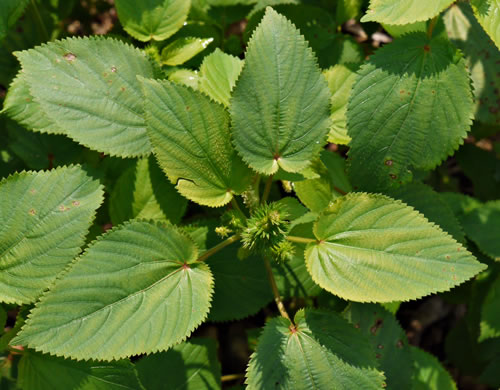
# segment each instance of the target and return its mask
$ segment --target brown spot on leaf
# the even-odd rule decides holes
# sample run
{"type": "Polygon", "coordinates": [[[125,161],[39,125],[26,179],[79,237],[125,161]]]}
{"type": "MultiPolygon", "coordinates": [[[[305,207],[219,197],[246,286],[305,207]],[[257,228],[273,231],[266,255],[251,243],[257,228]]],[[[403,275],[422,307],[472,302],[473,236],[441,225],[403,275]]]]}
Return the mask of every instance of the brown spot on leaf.
{"type": "Polygon", "coordinates": [[[70,53],[66,53],[63,57],[69,62],[72,62],[76,60],[76,58],[77,58],[75,54],[68,52],[70,53]]]}
{"type": "Polygon", "coordinates": [[[36,215],[36,210],[34,209],[30,209],[28,213],[32,216],[36,215]]]}
{"type": "Polygon", "coordinates": [[[383,320],[381,318],[377,318],[375,321],[375,324],[370,328],[370,332],[374,335],[376,335],[376,334],[380,328],[381,328],[383,324],[383,320]]]}

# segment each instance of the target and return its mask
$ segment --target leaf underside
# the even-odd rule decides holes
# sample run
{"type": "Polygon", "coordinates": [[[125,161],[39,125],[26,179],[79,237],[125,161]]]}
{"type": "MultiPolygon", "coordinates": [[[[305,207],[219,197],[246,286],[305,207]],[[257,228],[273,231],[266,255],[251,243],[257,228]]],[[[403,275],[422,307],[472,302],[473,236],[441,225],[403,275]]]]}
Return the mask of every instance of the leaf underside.
{"type": "Polygon", "coordinates": [[[230,109],[234,131],[234,143],[241,156],[253,169],[268,175],[276,172],[280,167],[289,172],[297,172],[305,168],[319,153],[324,144],[330,126],[329,113],[329,103],[330,93],[325,79],[318,67],[315,57],[300,32],[285,18],[268,7],[265,15],[249,42],[243,69],[234,89],[230,109]]]}
{"type": "Polygon", "coordinates": [[[71,166],[43,172],[25,172],[17,173],[0,182],[0,267],[0,301],[21,304],[31,303],[54,281],[56,277],[74,258],[79,252],[96,211],[103,199],[103,190],[99,182],[90,178],[79,166],[71,166]]]}
{"type": "Polygon", "coordinates": [[[352,193],[338,200],[320,216],[314,227],[314,232],[318,242],[308,245],[305,252],[307,267],[314,281],[327,290],[345,299],[363,302],[380,302],[403,301],[414,299],[433,293],[447,290],[469,279],[487,267],[480,263],[460,244],[412,208],[400,202],[382,195],[359,193],[352,193]]]}
{"type": "Polygon", "coordinates": [[[470,127],[474,108],[469,78],[464,61],[451,43],[439,37],[429,40],[425,34],[416,32],[408,34],[381,48],[358,70],[358,77],[353,89],[347,112],[347,122],[348,133],[352,140],[350,144],[350,173],[354,185],[361,189],[375,192],[411,181],[411,169],[432,169],[458,148],[470,127]]]}
{"type": "Polygon", "coordinates": [[[236,154],[231,144],[228,113],[222,106],[212,101],[206,96],[185,86],[169,82],[142,79],[145,98],[146,121],[151,142],[159,163],[172,183],[176,184],[180,193],[189,199],[201,204],[216,207],[221,206],[229,202],[234,194],[242,193],[251,181],[251,172],[236,154]]]}
{"type": "Polygon", "coordinates": [[[49,43],[29,50],[16,53],[22,67],[25,79],[29,86],[31,95],[52,124],[74,140],[94,150],[121,157],[129,157],[149,154],[151,150],[143,118],[142,92],[136,76],[154,77],[153,68],[145,54],[129,45],[111,38],[93,37],[87,38],[70,38],[49,43]],[[49,87],[46,80],[50,80],[49,87]]]}
{"type": "Polygon", "coordinates": [[[110,231],[94,242],[49,292],[44,295],[30,314],[25,326],[11,343],[25,345],[38,351],[78,359],[113,360],[139,354],[162,351],[183,340],[207,317],[214,285],[208,265],[196,262],[197,251],[192,240],[180,234],[172,227],[163,227],[142,221],[132,221],[110,231]]]}

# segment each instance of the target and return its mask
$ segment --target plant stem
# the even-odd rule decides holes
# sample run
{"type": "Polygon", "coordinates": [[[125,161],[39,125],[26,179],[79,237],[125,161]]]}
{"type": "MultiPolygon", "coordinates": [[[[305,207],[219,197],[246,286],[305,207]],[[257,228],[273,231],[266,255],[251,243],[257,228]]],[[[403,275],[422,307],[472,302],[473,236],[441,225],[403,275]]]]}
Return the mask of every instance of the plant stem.
{"type": "Polygon", "coordinates": [[[282,317],[283,317],[290,321],[291,324],[293,324],[292,320],[291,320],[281,299],[278,288],[276,284],[270,263],[267,257],[264,256],[263,258],[265,266],[271,286],[273,293],[275,302],[282,317]]]}
{"type": "Polygon", "coordinates": [[[338,186],[333,185],[333,188],[334,190],[342,195],[346,195],[348,193],[344,191],[337,187],[338,186]]]}
{"type": "Polygon", "coordinates": [[[438,16],[437,16],[432,19],[431,20],[428,27],[427,31],[427,35],[430,40],[432,37],[433,31],[437,22],[438,18],[438,16]]]}
{"type": "Polygon", "coordinates": [[[317,240],[309,238],[293,236],[287,236],[286,239],[291,242],[305,244],[312,243],[316,243],[317,241],[317,240]]]}
{"type": "Polygon", "coordinates": [[[42,33],[44,42],[45,42],[49,41],[49,37],[50,38],[45,25],[38,10],[38,8],[35,0],[32,0],[31,2],[37,21],[40,27],[40,29],[42,33]]]}
{"type": "Polygon", "coordinates": [[[232,381],[236,380],[240,380],[245,378],[245,374],[231,374],[227,375],[223,375],[221,378],[221,381],[224,382],[232,381]]]}
{"type": "Polygon", "coordinates": [[[272,184],[273,176],[274,175],[270,175],[267,180],[265,186],[263,194],[260,203],[262,204],[266,203],[267,200],[269,196],[272,184]]]}
{"type": "Polygon", "coordinates": [[[198,262],[202,262],[206,260],[208,258],[221,250],[227,246],[237,241],[241,238],[239,234],[237,234],[230,237],[204,252],[197,260],[198,262]]]}
{"type": "Polygon", "coordinates": [[[231,204],[233,208],[234,209],[240,213],[245,216],[245,214],[241,209],[237,201],[234,196],[233,196],[231,200],[231,204]]]}

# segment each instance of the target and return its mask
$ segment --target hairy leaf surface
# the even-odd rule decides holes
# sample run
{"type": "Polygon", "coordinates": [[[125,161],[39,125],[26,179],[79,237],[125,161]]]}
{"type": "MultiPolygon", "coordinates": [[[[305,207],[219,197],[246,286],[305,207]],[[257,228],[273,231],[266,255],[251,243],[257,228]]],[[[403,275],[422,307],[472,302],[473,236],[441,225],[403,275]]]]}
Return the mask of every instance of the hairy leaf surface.
{"type": "Polygon", "coordinates": [[[347,111],[348,132],[351,139],[349,156],[351,161],[350,174],[356,187],[372,191],[379,191],[411,180],[411,169],[431,169],[456,150],[462,142],[471,124],[473,105],[470,82],[464,61],[451,43],[439,37],[429,40],[424,33],[410,33],[379,49],[359,70],[347,111]]]}
{"type": "Polygon", "coordinates": [[[91,245],[72,267],[40,301],[32,311],[24,327],[12,343],[26,345],[39,351],[77,359],[88,359],[113,360],[128,356],[165,350],[186,338],[206,317],[209,310],[213,286],[212,275],[207,265],[196,262],[197,250],[192,240],[176,231],[172,226],[163,227],[142,221],[132,221],[116,228],[102,236],[91,245]]]}
{"type": "Polygon", "coordinates": [[[20,389],[25,390],[136,390],[144,390],[139,381],[133,364],[124,360],[107,363],[90,361],[86,362],[67,359],[39,353],[28,349],[24,352],[19,364],[18,384],[20,389]]]}
{"type": "Polygon", "coordinates": [[[217,347],[214,339],[202,338],[191,338],[190,340],[175,346],[167,351],[143,357],[136,365],[139,376],[146,390],[169,390],[173,389],[194,390],[206,389],[215,390],[221,388],[221,368],[217,356],[217,347]]]}
{"type": "Polygon", "coordinates": [[[91,37],[89,38],[70,38],[45,44],[29,50],[16,53],[21,63],[25,77],[33,97],[50,120],[67,135],[82,144],[92,149],[109,154],[123,157],[145,155],[151,150],[144,123],[142,96],[139,83],[135,76],[154,77],[153,68],[144,53],[122,42],[109,38],[91,37]]]}
{"type": "Polygon", "coordinates": [[[407,24],[430,19],[436,16],[454,2],[453,0],[409,0],[405,1],[395,0],[370,0],[370,5],[368,10],[361,20],[363,22],[369,22],[371,21],[396,25],[407,24]]]}
{"type": "Polygon", "coordinates": [[[267,323],[258,343],[256,352],[252,355],[247,372],[248,390],[259,389],[381,389],[384,378],[383,374],[376,369],[377,365],[368,339],[335,313],[318,310],[300,310],[295,316],[293,329],[289,321],[281,317],[274,318],[267,323]]]}
{"type": "Polygon", "coordinates": [[[191,0],[143,0],[139,1],[127,0],[116,0],[116,7],[120,21],[127,32],[135,38],[141,41],[148,41],[152,39],[159,41],[164,40],[171,36],[181,28],[186,20],[191,4],[191,0]]]}
{"type": "Polygon", "coordinates": [[[216,101],[228,107],[231,94],[243,66],[243,61],[238,58],[222,52],[217,48],[214,52],[204,58],[200,68],[200,75],[199,86],[200,90],[216,101]]]}
{"type": "Polygon", "coordinates": [[[200,204],[214,207],[221,206],[229,202],[234,194],[238,194],[245,190],[251,179],[251,172],[236,154],[230,142],[229,116],[222,106],[213,102],[203,94],[181,85],[168,82],[142,79],[143,87],[146,100],[145,105],[148,132],[159,164],[182,195],[200,204]]]}
{"type": "Polygon", "coordinates": [[[320,71],[313,53],[300,33],[288,20],[268,7],[265,15],[249,42],[243,69],[234,89],[230,108],[234,130],[234,143],[239,153],[250,166],[261,173],[274,174],[281,166],[285,171],[297,172],[305,168],[319,153],[324,144],[330,123],[329,118],[329,103],[330,93],[326,81],[320,71]]]}
{"type": "Polygon", "coordinates": [[[21,304],[31,303],[54,281],[57,275],[79,252],[95,213],[103,198],[103,190],[98,181],[91,179],[79,166],[70,166],[42,172],[27,172],[17,173],[0,182],[0,267],[0,301],[21,304]]]}
{"type": "Polygon", "coordinates": [[[308,245],[305,253],[308,269],[316,283],[325,289],[345,299],[363,302],[387,302],[414,299],[439,291],[445,291],[469,279],[485,268],[460,244],[412,208],[400,202],[381,195],[361,193],[353,193],[337,200],[331,207],[321,214],[314,227],[314,234],[319,242],[308,245]]]}
{"type": "Polygon", "coordinates": [[[481,25],[495,43],[500,50],[500,0],[471,0],[471,4],[475,15],[481,25]]]}

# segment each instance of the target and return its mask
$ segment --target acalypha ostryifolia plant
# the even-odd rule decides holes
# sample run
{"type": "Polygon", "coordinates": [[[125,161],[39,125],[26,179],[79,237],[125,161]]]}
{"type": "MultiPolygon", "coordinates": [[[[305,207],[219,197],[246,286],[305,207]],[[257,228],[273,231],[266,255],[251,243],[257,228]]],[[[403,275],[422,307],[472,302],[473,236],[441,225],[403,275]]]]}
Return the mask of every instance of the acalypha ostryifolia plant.
{"type": "MultiPolygon", "coordinates": [[[[451,0],[371,0],[366,9],[361,1],[336,1],[337,25],[366,11],[360,22],[378,22],[393,36],[393,42],[364,57],[353,40],[333,43],[319,35],[322,5],[278,5],[273,9],[260,0],[249,14],[247,49],[237,57],[212,48],[214,37],[179,35],[194,19],[209,24],[214,16],[198,3],[182,0],[140,2],[115,0],[118,16],[125,31],[138,41],[137,48],[121,39],[105,36],[69,37],[13,52],[21,67],[8,89],[2,112],[13,133],[58,138],[64,159],[49,170],[10,171],[0,183],[0,299],[5,323],[5,309],[20,307],[15,328],[2,336],[3,348],[22,356],[13,379],[21,389],[149,389],[166,388],[213,389],[222,385],[214,340],[190,336],[205,322],[238,320],[257,312],[275,298],[276,316],[268,318],[249,361],[245,382],[249,389],[446,389],[456,386],[436,358],[409,344],[394,315],[400,303],[452,289],[488,268],[471,253],[481,251],[493,266],[485,272],[494,280],[500,250],[491,232],[498,234],[498,202],[483,203],[460,194],[438,194],[425,176],[461,146],[474,121],[497,127],[499,110],[477,95],[490,93],[491,67],[475,68],[468,36],[479,36],[498,60],[499,4],[492,0],[464,2],[451,6],[451,0]],[[113,226],[101,235],[95,228],[106,218],[113,226]],[[347,158],[325,145],[346,145],[347,158]],[[321,295],[334,304],[321,306],[314,298],[321,295]],[[106,155],[111,166],[96,165],[106,155]],[[188,64],[202,57],[200,69],[188,64]],[[103,154],[92,161],[93,150],[103,154]]],[[[6,1],[0,8],[8,16],[0,25],[4,38],[28,2],[6,1]]],[[[487,322],[494,305],[490,301],[480,339],[499,337],[498,316],[487,322]]],[[[35,0],[27,11],[40,13],[35,0]]]]}

